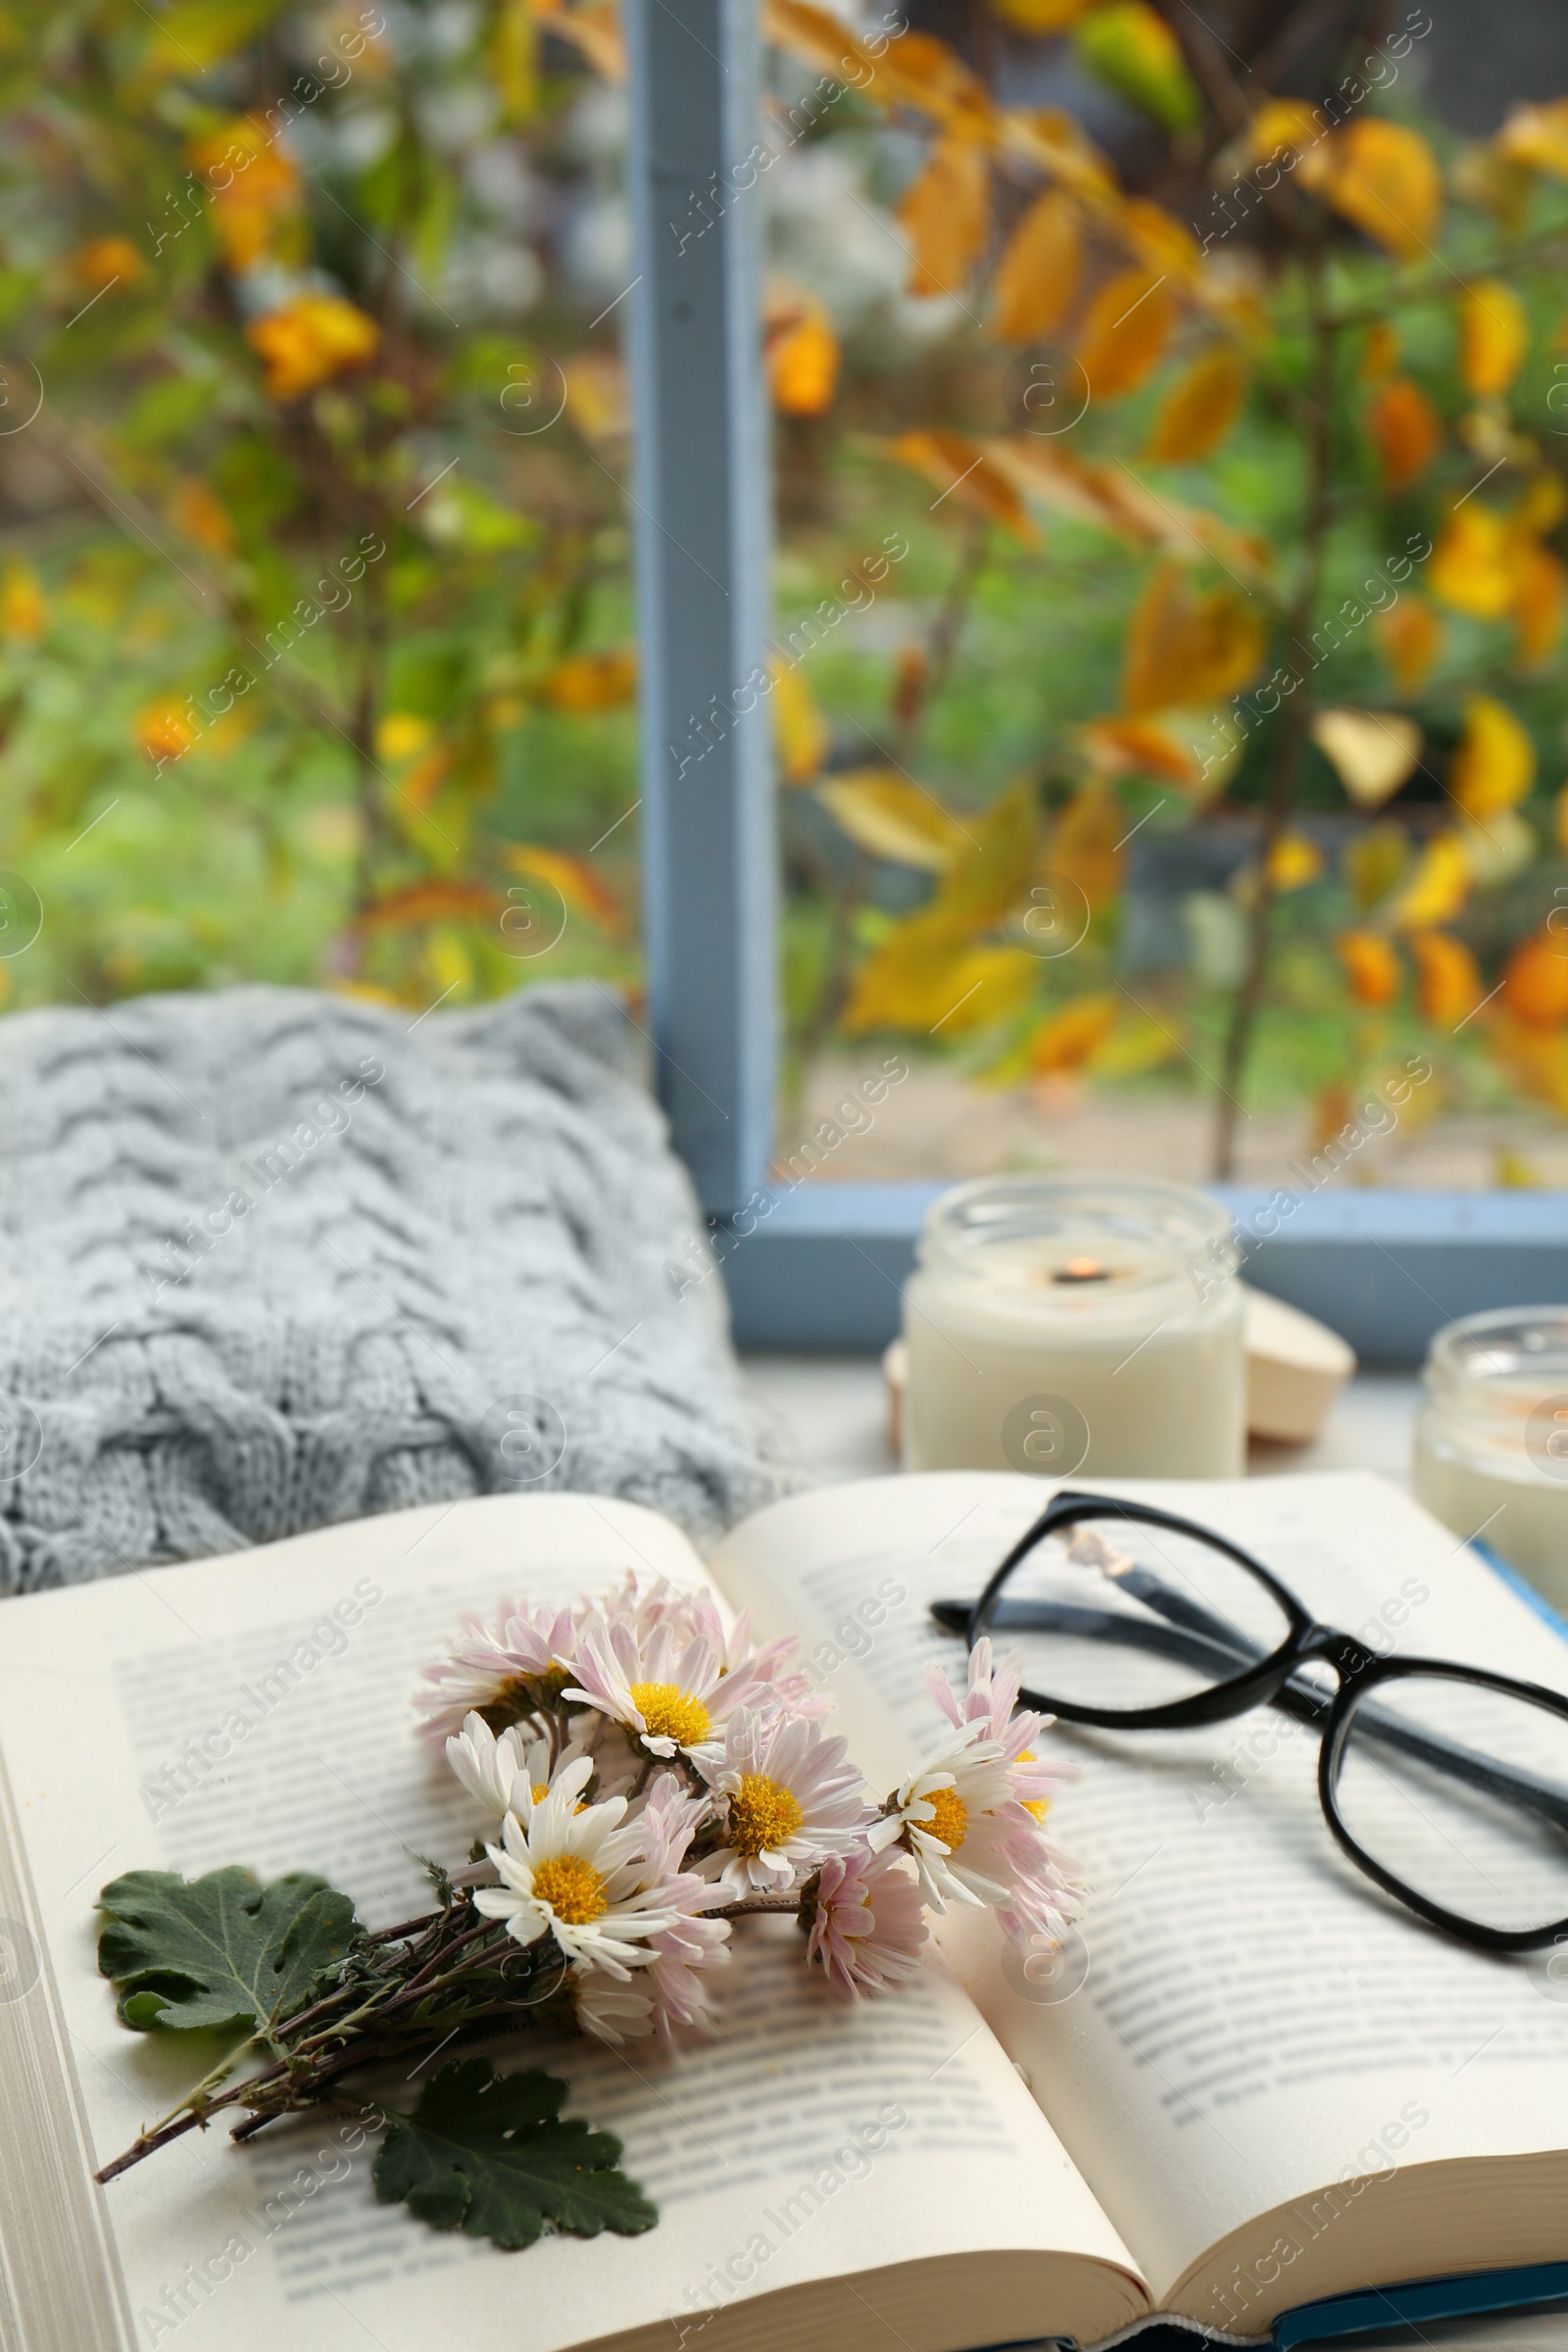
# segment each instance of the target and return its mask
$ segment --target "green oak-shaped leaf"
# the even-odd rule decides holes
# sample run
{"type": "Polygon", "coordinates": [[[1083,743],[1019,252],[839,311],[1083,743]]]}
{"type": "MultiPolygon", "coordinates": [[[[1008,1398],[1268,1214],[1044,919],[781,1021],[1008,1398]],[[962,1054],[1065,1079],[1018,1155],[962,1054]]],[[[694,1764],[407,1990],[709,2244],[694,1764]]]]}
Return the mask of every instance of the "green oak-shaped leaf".
{"type": "Polygon", "coordinates": [[[511,2251],[536,2242],[547,2220],[563,2230],[590,2237],[606,2229],[629,2235],[656,2226],[658,2211],[619,2168],[620,2142],[612,2135],[559,2116],[568,2085],[536,2070],[501,2077],[480,2057],[444,2065],[424,2085],[416,2110],[394,2123],[374,2161],[375,2195],[384,2202],[406,2201],[416,2215],[440,2230],[458,2229],[511,2251]]]}
{"type": "Polygon", "coordinates": [[[343,1955],[361,1931],[351,1899],[313,1874],[289,1874],[265,1886],[239,1867],[226,1867],[190,1882],[173,1873],[139,1871],[122,1876],[102,1888],[98,1904],[107,1917],[97,1945],[100,1971],[118,1985],[121,2017],[132,2028],[266,2030],[302,2010],[320,1972],[343,1955]]]}

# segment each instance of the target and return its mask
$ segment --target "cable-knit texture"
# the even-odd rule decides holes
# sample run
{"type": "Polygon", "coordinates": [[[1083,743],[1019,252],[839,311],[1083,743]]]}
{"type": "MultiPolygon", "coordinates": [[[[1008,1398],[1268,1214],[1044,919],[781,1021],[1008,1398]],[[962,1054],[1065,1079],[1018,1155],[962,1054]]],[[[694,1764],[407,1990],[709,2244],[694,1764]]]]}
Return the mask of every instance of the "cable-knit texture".
{"type": "Polygon", "coordinates": [[[604,994],[585,985],[535,988],[477,1010],[410,1016],[352,999],[262,987],[21,1013],[0,1023],[0,1592],[23,1591],[270,1541],[334,1520],[480,1492],[560,1488],[637,1498],[710,1536],[766,1493],[739,1403],[718,1278],[692,1280],[702,1250],[696,1200],[637,1072],[636,1035],[604,994]]]}

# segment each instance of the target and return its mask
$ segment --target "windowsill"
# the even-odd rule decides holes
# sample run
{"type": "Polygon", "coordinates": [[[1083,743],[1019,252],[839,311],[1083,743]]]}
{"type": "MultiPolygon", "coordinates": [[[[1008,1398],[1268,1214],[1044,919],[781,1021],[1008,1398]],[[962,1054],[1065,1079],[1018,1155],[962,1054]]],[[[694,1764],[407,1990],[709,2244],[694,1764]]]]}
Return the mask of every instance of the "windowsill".
{"type": "MultiPolygon", "coordinates": [[[[878,1358],[750,1353],[741,1358],[749,1394],[770,1427],[776,1446],[812,1487],[896,1473],[898,1466],[889,1446],[886,1396],[878,1358]]],[[[1312,1469],[1369,1468],[1402,1485],[1407,1481],[1412,1426],[1421,1389],[1413,1373],[1360,1373],[1342,1394],[1319,1440],[1303,1447],[1253,1442],[1248,1468],[1252,1476],[1312,1469]]]]}

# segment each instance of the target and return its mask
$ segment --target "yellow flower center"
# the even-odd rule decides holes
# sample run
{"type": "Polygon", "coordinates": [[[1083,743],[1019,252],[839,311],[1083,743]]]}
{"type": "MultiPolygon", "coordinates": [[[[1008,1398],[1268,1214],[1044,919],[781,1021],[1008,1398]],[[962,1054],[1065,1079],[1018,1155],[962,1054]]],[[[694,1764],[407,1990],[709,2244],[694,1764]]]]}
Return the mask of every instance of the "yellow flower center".
{"type": "Polygon", "coordinates": [[[542,1803],[548,1794],[548,1787],[546,1783],[541,1782],[532,1785],[531,1791],[532,1799],[535,1804],[542,1803]]]}
{"type": "Polygon", "coordinates": [[[933,1809],[933,1819],[920,1825],[931,1836],[939,1839],[952,1851],[961,1846],[965,1838],[968,1819],[966,1806],[954,1788],[943,1788],[928,1793],[925,1800],[933,1809]]]}
{"type": "Polygon", "coordinates": [[[753,1857],[782,1845],[803,1825],[804,1810],[792,1791],[762,1773],[742,1774],[739,1788],[730,1798],[728,1838],[731,1846],[740,1856],[753,1857]]]}
{"type": "Polygon", "coordinates": [[[576,1926],[590,1923],[606,1911],[605,1878],[591,1863],[577,1855],[565,1854],[547,1858],[533,1869],[533,1892],[536,1899],[549,1905],[556,1917],[566,1925],[576,1926]]]}
{"type": "MultiPolygon", "coordinates": [[[[1050,1799],[1021,1799],[1022,1807],[1041,1823],[1045,1820],[1050,1808],[1050,1799]]],[[[1021,1764],[1031,1764],[1039,1761],[1031,1751],[1023,1751],[1016,1761],[1021,1764]]]]}
{"type": "Polygon", "coordinates": [[[640,1682],[630,1687],[630,1699],[642,1718],[646,1734],[672,1738],[680,1748],[691,1747],[709,1739],[711,1719],[702,1702],[671,1684],[640,1682]]]}

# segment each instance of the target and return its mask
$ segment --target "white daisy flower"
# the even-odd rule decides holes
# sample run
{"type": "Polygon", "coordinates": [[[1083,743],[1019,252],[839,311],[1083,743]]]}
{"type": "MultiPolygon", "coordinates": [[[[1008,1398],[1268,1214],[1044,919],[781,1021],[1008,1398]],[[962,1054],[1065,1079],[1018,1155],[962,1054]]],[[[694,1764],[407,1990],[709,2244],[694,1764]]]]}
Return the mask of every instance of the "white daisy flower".
{"type": "Polygon", "coordinates": [[[845,1740],[826,1738],[813,1720],[742,1711],[730,1721],[721,1756],[700,1759],[700,1767],[720,1803],[723,1842],[706,1865],[737,1898],[756,1890],[779,1893],[829,1857],[849,1849],[867,1813],[862,1776],[847,1759],[845,1740]]]}
{"type": "Polygon", "coordinates": [[[564,1768],[538,1801],[521,1775],[514,1785],[517,1805],[504,1819],[501,1845],[485,1847],[503,1885],[476,1889],[472,1901],[485,1916],[504,1921],[510,1934],[526,1947],[550,1933],[565,1956],[621,1978],[655,1958],[648,1939],[673,1924],[679,1914],[669,1897],[669,1883],[652,1868],[647,1838],[639,1822],[623,1827],[627,1801],[619,1796],[582,1807],[578,1802],[594,1764],[585,1755],[564,1768]]]}
{"type": "Polygon", "coordinates": [[[645,2037],[653,2033],[654,2002],[637,1980],[617,1980],[593,1967],[574,1966],[570,1972],[570,1987],[577,2024],[587,2033],[615,2047],[629,2039],[645,2037]]]}
{"type": "Polygon", "coordinates": [[[498,1737],[480,1715],[470,1711],[466,1717],[461,1731],[448,1737],[444,1745],[448,1764],[467,1793],[486,1811],[499,1819],[510,1809],[514,1785],[527,1768],[525,1744],[516,1727],[509,1727],[498,1737]]]}
{"type": "Polygon", "coordinates": [[[742,1703],[759,1692],[748,1670],[727,1673],[710,1643],[700,1637],[688,1641],[671,1624],[661,1622],[643,1638],[627,1618],[588,1620],[578,1634],[575,1682],[564,1696],[591,1706],[623,1727],[633,1740],[655,1756],[716,1754],[724,1721],[742,1703]]]}
{"type": "Polygon", "coordinates": [[[447,1737],[459,1733],[468,1713],[478,1711],[503,1724],[533,1712],[556,1695],[572,1668],[575,1629],[571,1610],[549,1611],[510,1601],[503,1603],[492,1626],[470,1614],[442,1663],[422,1669],[422,1680],[430,1687],[417,1697],[424,1737],[439,1749],[447,1737]]]}
{"type": "Polygon", "coordinates": [[[902,1852],[874,1854],[858,1843],[846,1855],[828,1859],[803,1897],[803,1922],[808,1928],[808,1961],[821,1966],[835,1988],[850,1998],[882,1992],[915,1968],[928,1934],[920,1890],[902,1852]]]}
{"type": "Polygon", "coordinates": [[[1000,1909],[1011,1901],[1013,1876],[1007,1848],[1020,1821],[1028,1821],[1015,1799],[1010,1766],[1003,1742],[978,1739],[981,1724],[971,1723],[948,1737],[931,1763],[906,1778],[895,1794],[892,1810],[871,1825],[866,1837],[874,1852],[902,1842],[914,1861],[925,1897],[937,1911],[945,1911],[949,1900],[1000,1909]]]}
{"type": "Polygon", "coordinates": [[[480,1715],[470,1712],[465,1720],[462,1732],[446,1740],[447,1762],[465,1788],[485,1810],[499,1818],[511,1810],[522,1811],[519,1780],[533,1801],[542,1799],[561,1773],[580,1758],[582,1751],[575,1744],[565,1749],[553,1764],[551,1742],[543,1738],[527,1741],[520,1727],[508,1726],[498,1737],[480,1715]]]}

